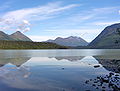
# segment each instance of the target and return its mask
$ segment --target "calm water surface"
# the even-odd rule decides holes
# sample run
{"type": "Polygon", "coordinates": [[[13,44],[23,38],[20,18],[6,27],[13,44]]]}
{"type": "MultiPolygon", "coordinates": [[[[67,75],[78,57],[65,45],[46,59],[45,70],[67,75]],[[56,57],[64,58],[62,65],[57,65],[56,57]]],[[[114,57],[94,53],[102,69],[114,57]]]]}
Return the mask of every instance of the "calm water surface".
{"type": "Polygon", "coordinates": [[[101,90],[108,91],[120,91],[120,50],[116,49],[115,50],[109,49],[104,50],[100,49],[73,49],[71,50],[0,50],[0,91],[103,91],[101,90]]]}

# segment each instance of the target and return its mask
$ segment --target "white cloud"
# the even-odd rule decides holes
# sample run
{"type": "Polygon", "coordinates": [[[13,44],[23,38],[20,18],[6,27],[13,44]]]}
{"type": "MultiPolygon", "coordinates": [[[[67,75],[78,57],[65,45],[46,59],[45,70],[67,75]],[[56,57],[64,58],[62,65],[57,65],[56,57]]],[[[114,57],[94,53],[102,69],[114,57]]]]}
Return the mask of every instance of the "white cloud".
{"type": "Polygon", "coordinates": [[[118,11],[119,13],[120,15],[120,10],[118,11]]]}
{"type": "Polygon", "coordinates": [[[58,2],[53,2],[55,3],[48,3],[47,5],[41,6],[30,8],[26,8],[13,11],[10,11],[2,15],[0,21],[0,29],[4,29],[3,32],[6,28],[6,27],[8,28],[9,27],[8,31],[9,30],[15,30],[15,27],[18,31],[18,29],[24,31],[23,27],[24,29],[25,27],[25,31],[30,29],[29,27],[29,29],[24,26],[29,25],[30,25],[30,22],[28,21],[37,21],[44,20],[52,18],[57,17],[57,15],[58,15],[64,11],[68,10],[75,7],[80,6],[77,4],[72,4],[64,6],[63,7],[62,3],[58,2]]]}
{"type": "Polygon", "coordinates": [[[103,8],[98,8],[90,9],[86,11],[81,11],[80,13],[71,15],[72,16],[68,18],[68,20],[74,23],[74,24],[79,22],[83,22],[88,20],[99,19],[99,18],[108,16],[108,15],[113,13],[118,12],[118,10],[120,7],[105,7],[103,8]]]}
{"type": "Polygon", "coordinates": [[[26,20],[23,20],[23,23],[29,25],[30,25],[30,22],[26,20]]]}
{"type": "Polygon", "coordinates": [[[32,8],[22,9],[8,12],[4,14],[0,20],[0,29],[3,31],[8,30],[25,31],[23,32],[30,30],[30,27],[27,26],[30,26],[30,22],[27,20],[43,20],[47,19],[52,18],[58,13],[62,13],[61,12],[77,6],[78,6],[77,4],[73,4],[65,6],[60,6],[62,5],[58,2],[54,3],[50,3],[44,6],[40,6],[32,8]]]}
{"type": "Polygon", "coordinates": [[[73,4],[65,6],[63,6],[59,3],[55,2],[57,3],[50,3],[46,5],[42,6],[40,6],[32,8],[27,8],[13,11],[7,12],[3,17],[3,19],[10,18],[17,20],[22,20],[20,19],[24,20],[22,19],[33,20],[39,20],[46,19],[50,18],[54,16],[54,14],[58,13],[62,13],[60,12],[73,8],[78,6],[78,4],[73,4]]]}

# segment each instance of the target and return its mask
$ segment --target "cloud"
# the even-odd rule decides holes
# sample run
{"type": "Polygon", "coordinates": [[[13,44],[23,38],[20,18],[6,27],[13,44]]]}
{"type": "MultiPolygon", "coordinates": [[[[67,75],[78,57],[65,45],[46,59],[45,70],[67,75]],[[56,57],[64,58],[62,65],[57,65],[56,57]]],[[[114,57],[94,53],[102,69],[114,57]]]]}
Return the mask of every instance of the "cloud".
{"type": "Polygon", "coordinates": [[[28,27],[26,27],[23,32],[26,32],[30,30],[30,28],[28,27]]]}
{"type": "Polygon", "coordinates": [[[74,4],[63,6],[59,3],[57,2],[53,2],[55,3],[48,3],[47,5],[30,8],[28,8],[12,11],[8,12],[2,17],[3,19],[10,18],[17,20],[26,19],[30,21],[31,20],[43,20],[54,17],[54,15],[58,13],[62,13],[62,12],[67,10],[78,6],[78,4],[74,4]]]}
{"type": "Polygon", "coordinates": [[[79,13],[71,15],[72,16],[68,18],[68,20],[74,23],[75,25],[75,23],[79,23],[84,22],[89,20],[98,19],[102,17],[106,18],[107,15],[108,17],[108,15],[113,13],[118,12],[118,10],[120,7],[106,7],[102,8],[96,8],[90,9],[86,11],[82,11],[79,13]]]}
{"type": "MultiPolygon", "coordinates": [[[[88,28],[88,26],[91,27],[89,26],[94,25],[93,27],[95,26],[96,28],[96,21],[100,21],[102,20],[107,22],[103,22],[102,24],[102,22],[98,24],[98,26],[105,25],[113,24],[112,23],[111,21],[114,20],[112,19],[116,20],[117,17],[113,17],[111,20],[111,16],[115,16],[117,14],[120,7],[116,6],[117,7],[112,7],[96,8],[90,8],[86,10],[80,10],[79,12],[73,13],[67,17],[59,20],[59,22],[52,22],[52,24],[51,23],[49,24],[53,25],[58,27],[58,29],[62,27],[67,28],[71,27],[73,28],[77,28],[75,27],[79,28],[83,27],[83,26],[88,28]]],[[[113,23],[115,22],[116,22],[119,20],[113,22],[113,23]]],[[[104,28],[104,27],[105,26],[101,27],[104,28]]]]}
{"type": "Polygon", "coordinates": [[[29,21],[27,20],[23,20],[21,24],[19,24],[17,29],[20,31],[26,32],[30,30],[30,25],[31,25],[29,21]]]}
{"type": "Polygon", "coordinates": [[[30,25],[30,22],[26,20],[23,20],[23,23],[29,25],[30,25]]]}
{"type": "Polygon", "coordinates": [[[22,21],[17,22],[13,19],[1,19],[0,24],[0,30],[4,31],[7,30],[21,31],[26,32],[24,31],[29,31],[30,29],[31,23],[30,25],[29,21],[25,20],[20,20],[22,21]]]}
{"type": "Polygon", "coordinates": [[[0,19],[0,29],[4,31],[5,30],[9,28],[9,30],[19,30],[26,31],[30,30],[30,27],[27,27],[31,25],[30,22],[33,21],[37,21],[49,19],[56,17],[58,16],[56,15],[60,15],[63,12],[72,8],[79,6],[78,4],[72,4],[64,6],[63,6],[61,2],[52,2],[54,3],[49,3],[43,6],[39,6],[31,8],[27,8],[11,11],[10,11],[2,15],[0,19]]]}

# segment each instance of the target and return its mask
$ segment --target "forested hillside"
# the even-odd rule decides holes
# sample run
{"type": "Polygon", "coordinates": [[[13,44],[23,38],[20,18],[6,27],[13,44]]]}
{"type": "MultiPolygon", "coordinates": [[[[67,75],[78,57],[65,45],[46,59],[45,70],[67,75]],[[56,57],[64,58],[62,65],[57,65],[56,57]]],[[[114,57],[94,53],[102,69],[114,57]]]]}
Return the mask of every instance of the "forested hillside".
{"type": "Polygon", "coordinates": [[[45,42],[47,43],[43,42],[29,42],[25,41],[27,42],[23,41],[5,41],[1,40],[0,43],[0,49],[65,49],[68,47],[58,45],[54,43],[49,43],[45,42]]]}

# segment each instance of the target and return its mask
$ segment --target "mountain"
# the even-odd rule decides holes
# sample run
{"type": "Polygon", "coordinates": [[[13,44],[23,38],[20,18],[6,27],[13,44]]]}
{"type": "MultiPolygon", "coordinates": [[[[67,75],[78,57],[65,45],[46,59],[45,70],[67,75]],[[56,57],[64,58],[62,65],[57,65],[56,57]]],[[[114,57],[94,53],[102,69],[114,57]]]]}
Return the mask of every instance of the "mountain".
{"type": "Polygon", "coordinates": [[[7,34],[1,31],[0,32],[0,40],[15,40],[12,38],[7,34]]]}
{"type": "Polygon", "coordinates": [[[120,23],[116,23],[118,24],[114,24],[105,28],[93,41],[89,44],[90,47],[95,48],[120,48],[120,23]]]}
{"type": "Polygon", "coordinates": [[[23,34],[19,31],[18,31],[14,33],[9,36],[16,41],[32,41],[32,40],[23,34]]]}
{"type": "Polygon", "coordinates": [[[0,40],[14,41],[32,41],[32,40],[23,34],[19,31],[16,32],[10,35],[7,34],[2,31],[0,31],[0,40]]]}
{"type": "Polygon", "coordinates": [[[54,43],[65,46],[69,46],[73,47],[80,46],[87,46],[88,44],[85,40],[79,37],[71,36],[70,37],[64,38],[59,37],[54,40],[48,40],[45,42],[50,42],[54,43]]]}

